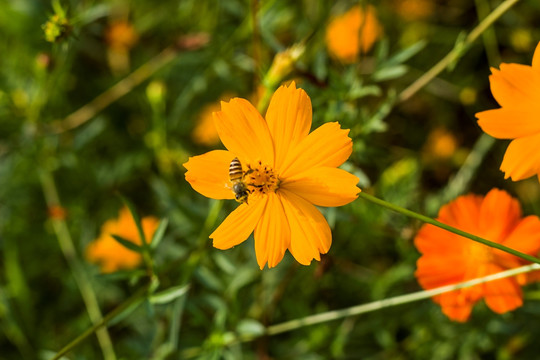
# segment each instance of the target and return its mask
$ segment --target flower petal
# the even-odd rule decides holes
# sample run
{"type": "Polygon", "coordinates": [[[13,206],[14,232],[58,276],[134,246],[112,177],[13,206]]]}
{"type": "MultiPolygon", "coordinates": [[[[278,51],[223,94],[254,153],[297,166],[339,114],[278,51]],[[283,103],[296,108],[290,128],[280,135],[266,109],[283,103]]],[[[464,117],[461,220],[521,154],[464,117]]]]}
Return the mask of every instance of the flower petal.
{"type": "Polygon", "coordinates": [[[281,86],[274,94],[272,98],[266,114],[266,120],[275,145],[275,168],[279,169],[290,149],[295,146],[303,139],[307,136],[311,127],[312,113],[312,108],[310,99],[303,89],[297,89],[293,81],[289,87],[281,86]]]}
{"type": "Polygon", "coordinates": [[[214,121],[221,140],[227,149],[240,159],[240,161],[249,164],[253,164],[260,160],[268,165],[273,166],[274,162],[274,148],[270,133],[266,122],[255,108],[247,100],[239,98],[232,98],[229,103],[222,102],[221,105],[222,110],[214,113],[214,121]]]}
{"type": "Polygon", "coordinates": [[[521,217],[521,208],[519,202],[505,191],[497,189],[492,189],[485,197],[481,205],[478,223],[479,229],[479,234],[486,239],[499,243],[503,242],[504,240],[516,226],[519,222],[521,217]]]}
{"type": "Polygon", "coordinates": [[[281,188],[279,194],[288,220],[291,232],[291,237],[289,250],[296,260],[303,265],[309,265],[313,259],[320,260],[320,254],[327,253],[331,245],[331,232],[328,223],[318,209],[310,203],[291,192],[281,188]]]}
{"type": "Polygon", "coordinates": [[[229,186],[229,177],[228,173],[230,163],[235,155],[228,151],[222,150],[214,150],[199,156],[190,157],[187,163],[182,165],[188,170],[185,175],[186,179],[190,184],[194,190],[207,197],[215,199],[234,199],[234,194],[229,186]]]}
{"type": "Polygon", "coordinates": [[[503,139],[512,139],[532,135],[540,132],[540,123],[538,120],[539,111],[533,111],[529,108],[526,109],[502,108],[480,112],[475,114],[478,120],[478,124],[484,132],[496,138],[503,139]]]}
{"type": "Polygon", "coordinates": [[[516,139],[511,142],[506,151],[500,168],[505,174],[505,178],[509,177],[514,181],[521,180],[540,173],[540,153],[539,149],[540,139],[540,134],[516,139]]]}
{"type": "Polygon", "coordinates": [[[458,300],[460,295],[459,293],[455,294],[457,292],[451,292],[434,297],[434,301],[440,304],[442,312],[451,319],[455,321],[461,322],[465,322],[470,316],[472,309],[473,303],[460,301],[458,300]]]}
{"type": "Polygon", "coordinates": [[[226,219],[221,224],[210,236],[213,241],[213,246],[219,249],[228,249],[241,243],[248,238],[255,228],[262,215],[267,203],[266,197],[252,199],[249,204],[243,203],[236,209],[228,215],[226,219]]]}
{"type": "MultiPolygon", "coordinates": [[[[505,278],[485,283],[485,300],[487,305],[495,312],[501,314],[515,309],[523,304],[521,287],[520,287],[515,278],[505,278]]],[[[498,271],[494,271],[493,273],[504,270],[499,268],[498,271]]]]}
{"type": "Polygon", "coordinates": [[[267,262],[269,268],[275,267],[282,259],[286,250],[290,244],[291,233],[288,222],[280,197],[275,193],[269,193],[266,208],[262,216],[255,229],[255,250],[258,264],[262,270],[267,262]]]}
{"type": "Polygon", "coordinates": [[[461,254],[450,253],[449,254],[438,256],[423,256],[418,259],[417,264],[417,269],[415,273],[415,276],[420,284],[424,289],[432,289],[437,287],[444,286],[461,282],[464,274],[463,269],[468,264],[461,254]]]}
{"type": "Polygon", "coordinates": [[[532,65],[533,69],[538,70],[540,67],[540,43],[539,41],[535,50],[532,61],[532,65]]]}
{"type": "MultiPolygon", "coordinates": [[[[514,227],[512,231],[501,243],[506,246],[526,254],[537,256],[540,251],[540,219],[536,216],[531,215],[524,218],[514,227]]],[[[506,268],[511,268],[520,266],[529,262],[510,254],[495,249],[493,250],[497,257],[497,263],[506,268]]]]}
{"type": "Polygon", "coordinates": [[[316,167],[308,170],[289,178],[285,179],[280,186],[292,192],[313,204],[319,206],[341,206],[349,203],[356,199],[360,189],[356,186],[359,180],[357,177],[342,169],[327,167],[316,167]]]}
{"type": "MultiPolygon", "coordinates": [[[[478,233],[478,221],[483,197],[471,194],[461,196],[445,206],[441,207],[437,220],[449,225],[456,227],[461,230],[474,234],[478,233]]],[[[464,241],[468,241],[470,240],[457,236],[464,241]]]]}
{"type": "Polygon", "coordinates": [[[531,66],[513,63],[509,64],[504,63],[500,65],[500,71],[492,67],[492,74],[489,78],[493,96],[502,107],[506,107],[514,109],[533,108],[538,109],[540,102],[540,94],[538,90],[540,87],[540,72],[534,70],[531,66]]]}
{"type": "Polygon", "coordinates": [[[339,123],[333,122],[324,124],[315,130],[306,137],[295,147],[291,149],[284,162],[282,168],[277,169],[282,179],[295,175],[314,167],[338,167],[346,161],[352,152],[352,140],[348,137],[349,129],[341,129],[339,123]]]}

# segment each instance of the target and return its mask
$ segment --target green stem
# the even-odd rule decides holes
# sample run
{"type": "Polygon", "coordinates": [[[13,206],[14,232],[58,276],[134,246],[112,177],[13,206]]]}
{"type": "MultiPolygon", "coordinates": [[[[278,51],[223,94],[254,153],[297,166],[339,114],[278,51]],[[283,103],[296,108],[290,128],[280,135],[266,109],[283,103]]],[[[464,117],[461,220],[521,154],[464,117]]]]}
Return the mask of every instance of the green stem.
{"type": "Polygon", "coordinates": [[[58,360],[69,351],[85,340],[89,336],[98,331],[112,320],[118,315],[142,298],[146,296],[148,291],[152,284],[150,283],[140,289],[124,302],[107,314],[101,320],[85,331],[59,351],[55,355],[51,360],[58,360]]]}
{"type": "MultiPolygon", "coordinates": [[[[486,52],[489,64],[492,66],[494,66],[500,63],[500,52],[499,54],[497,39],[496,34],[493,28],[489,28],[483,33],[482,38],[486,52]]],[[[487,17],[491,10],[489,2],[486,0],[475,0],[475,4],[477,11],[479,21],[487,17]]]]}
{"type": "Polygon", "coordinates": [[[164,49],[164,50],[107,90],[85,105],[66,117],[63,121],[58,121],[54,123],[52,129],[49,129],[51,133],[61,133],[78,127],[90,120],[99,112],[111,104],[131,91],[135,87],[147,79],[156,72],[176,58],[179,52],[174,46],[171,46],[164,49]]]}
{"type": "Polygon", "coordinates": [[[521,0],[508,0],[503,3],[487,16],[473,29],[462,43],[458,46],[454,47],[448,54],[429,70],[408,87],[401,92],[398,96],[398,102],[403,102],[410,98],[419,90],[436,77],[450,65],[459,59],[470,45],[499,18],[514,5],[521,0]]]}
{"type": "MultiPolygon", "coordinates": [[[[301,318],[270,326],[266,330],[265,335],[274,335],[290,331],[302,327],[330,321],[361,314],[389,307],[403,304],[425,299],[441,294],[487,282],[509,277],[533,271],[540,269],[539,264],[532,264],[516,268],[479,278],[456,284],[444,286],[429,290],[425,290],[409,294],[403,295],[359,305],[344,309],[322,313],[301,318]]],[[[248,341],[247,337],[244,341],[248,341]]]]}
{"type": "MultiPolygon", "coordinates": [[[[102,314],[98,303],[97,298],[86,273],[79,259],[68,228],[64,218],[52,217],[51,221],[62,252],[71,270],[84,302],[91,321],[94,325],[99,324],[102,320],[102,314]]],[[[44,169],[40,169],[39,174],[48,209],[61,206],[56,186],[52,174],[44,169]]],[[[95,333],[103,353],[104,359],[109,360],[115,360],[116,357],[110,336],[107,329],[101,329],[95,333]]]]}
{"type": "MultiPolygon", "coordinates": [[[[358,315],[390,307],[413,302],[433,297],[438,295],[488,282],[510,277],[529,272],[540,270],[540,265],[536,264],[531,264],[516,268],[455,284],[440,287],[428,290],[424,290],[408,294],[362,304],[339,310],[330,311],[300,318],[269,326],[265,329],[264,333],[256,336],[253,335],[233,338],[226,344],[231,345],[242,342],[247,342],[252,341],[263,335],[270,336],[292,331],[304,327],[327,322],[358,315]]],[[[204,350],[200,347],[186,348],[180,355],[184,359],[200,356],[204,350]]]]}
{"type": "Polygon", "coordinates": [[[535,257],[515,250],[498,243],[493,242],[466,232],[445,224],[436,220],[390,203],[363,192],[359,192],[359,197],[386,208],[404,215],[441,228],[448,231],[467,238],[485,245],[511,254],[528,261],[535,263],[540,264],[540,259],[535,257]]]}

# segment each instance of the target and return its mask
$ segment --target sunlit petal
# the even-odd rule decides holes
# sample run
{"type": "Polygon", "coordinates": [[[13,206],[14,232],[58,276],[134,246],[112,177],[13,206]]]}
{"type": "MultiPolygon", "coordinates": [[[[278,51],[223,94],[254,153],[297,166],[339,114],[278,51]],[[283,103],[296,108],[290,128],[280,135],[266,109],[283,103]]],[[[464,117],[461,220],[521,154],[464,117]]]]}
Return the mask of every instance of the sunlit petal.
{"type": "Polygon", "coordinates": [[[243,162],[252,164],[260,160],[273,167],[274,161],[274,147],[268,127],[266,122],[255,108],[247,100],[239,98],[234,98],[227,102],[222,102],[221,105],[222,110],[214,113],[214,121],[219,135],[222,142],[228,150],[236,156],[243,162]]]}
{"type": "Polygon", "coordinates": [[[227,217],[215,231],[210,236],[213,241],[213,246],[219,249],[228,249],[241,243],[247,239],[253,231],[261,217],[267,202],[267,197],[255,199],[248,204],[244,203],[232,212],[227,217]]]}
{"type": "Polygon", "coordinates": [[[265,211],[255,229],[255,248],[258,265],[262,270],[267,262],[269,268],[275,267],[282,259],[286,250],[289,246],[290,242],[291,233],[286,215],[279,195],[273,193],[268,195],[268,200],[265,211]]]}
{"type": "Polygon", "coordinates": [[[231,152],[223,150],[214,150],[202,155],[190,157],[188,162],[182,165],[188,170],[185,175],[186,179],[195,190],[206,197],[216,199],[234,199],[234,194],[229,185],[229,176],[228,174],[230,161],[235,157],[231,152]]]}
{"type": "Polygon", "coordinates": [[[539,42],[536,47],[533,57],[532,62],[532,66],[535,70],[539,70],[540,68],[540,42],[539,42]]]}
{"type": "Polygon", "coordinates": [[[280,168],[290,149],[296,145],[308,135],[311,126],[312,112],[311,102],[306,92],[302,89],[296,89],[296,85],[293,81],[289,86],[281,86],[274,94],[272,98],[266,114],[266,120],[274,141],[276,155],[275,164],[275,168],[280,168]]]}
{"type": "Polygon", "coordinates": [[[492,68],[492,74],[489,79],[490,79],[491,90],[494,97],[501,106],[519,110],[525,107],[533,107],[537,109],[540,104],[540,94],[538,90],[540,87],[540,72],[534,70],[531,66],[518,64],[508,64],[502,63],[499,70],[492,68]]]}
{"type": "Polygon", "coordinates": [[[540,133],[538,134],[513,140],[508,147],[505,154],[500,168],[505,174],[505,178],[510,178],[514,181],[521,180],[540,173],[540,153],[539,149],[540,139],[540,133]]]}
{"type": "Polygon", "coordinates": [[[283,207],[288,220],[291,232],[291,237],[289,250],[296,260],[303,265],[309,265],[313,259],[320,260],[320,254],[327,253],[331,245],[331,232],[328,223],[322,214],[311,204],[293,193],[286,190],[280,190],[283,207]]]}
{"type": "Polygon", "coordinates": [[[292,177],[287,178],[282,182],[281,187],[295,193],[312,204],[319,206],[341,206],[349,203],[356,199],[360,189],[356,186],[359,180],[357,177],[341,169],[326,167],[319,167],[307,170],[292,177]]]}
{"type": "Polygon", "coordinates": [[[478,124],[484,132],[496,138],[503,139],[512,139],[535,134],[540,132],[540,121],[538,121],[538,115],[540,112],[540,106],[538,112],[532,111],[530,107],[528,108],[515,109],[507,108],[502,108],[484,111],[476,114],[478,120],[478,124]]]}
{"type": "Polygon", "coordinates": [[[306,137],[295,147],[290,151],[285,160],[282,168],[277,169],[281,178],[285,178],[293,176],[314,167],[338,167],[346,161],[352,152],[352,140],[348,137],[349,130],[341,129],[339,123],[334,122],[324,124],[315,130],[306,137]]]}

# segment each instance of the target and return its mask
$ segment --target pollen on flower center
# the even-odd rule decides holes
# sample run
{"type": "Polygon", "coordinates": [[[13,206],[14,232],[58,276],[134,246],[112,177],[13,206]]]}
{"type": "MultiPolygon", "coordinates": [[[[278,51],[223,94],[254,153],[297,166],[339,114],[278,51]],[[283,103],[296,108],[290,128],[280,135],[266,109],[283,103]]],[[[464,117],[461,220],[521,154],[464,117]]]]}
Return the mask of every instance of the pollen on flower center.
{"type": "Polygon", "coordinates": [[[256,194],[261,195],[266,194],[273,191],[274,193],[279,187],[280,181],[278,177],[274,172],[273,169],[266,165],[263,165],[261,161],[260,161],[254,165],[247,164],[247,169],[245,181],[251,194],[256,194]]]}

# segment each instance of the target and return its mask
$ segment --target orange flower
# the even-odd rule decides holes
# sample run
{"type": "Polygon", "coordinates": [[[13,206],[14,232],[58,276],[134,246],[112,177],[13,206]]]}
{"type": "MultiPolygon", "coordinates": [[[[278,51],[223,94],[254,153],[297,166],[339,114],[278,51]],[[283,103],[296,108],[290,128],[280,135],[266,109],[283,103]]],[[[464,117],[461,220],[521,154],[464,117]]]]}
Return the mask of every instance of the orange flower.
{"type": "Polygon", "coordinates": [[[507,149],[500,169],[505,173],[505,178],[511,177],[512,180],[517,181],[536,175],[540,177],[540,123],[538,119],[540,115],[540,42],[533,56],[532,66],[517,64],[500,64],[500,70],[492,68],[492,74],[489,78],[493,95],[502,108],[480,112],[476,114],[479,125],[483,131],[496,138],[505,139],[513,139],[507,149]]]}
{"type": "Polygon", "coordinates": [[[434,13],[436,6],[434,2],[430,0],[394,0],[393,8],[406,20],[418,20],[426,18],[430,16],[434,13]]]}
{"type": "MultiPolygon", "coordinates": [[[[99,264],[102,272],[107,273],[113,272],[122,269],[132,269],[139,265],[142,259],[141,254],[135,252],[125,247],[116,241],[111,235],[117,235],[138,245],[142,244],[136,225],[128,208],[124,206],[121,210],[117,219],[108,220],[103,224],[99,238],[90,243],[86,250],[86,258],[91,262],[99,264]]],[[[141,222],[146,239],[150,242],[154,233],[158,226],[158,219],[154,217],[143,217],[141,222]]]]}
{"type": "Polygon", "coordinates": [[[350,63],[354,62],[358,59],[359,53],[367,53],[382,33],[381,27],[376,17],[375,7],[368,5],[363,8],[359,6],[355,6],[345,13],[333,19],[329,24],[326,31],[326,41],[327,47],[331,55],[346,63],[350,63]]]}
{"type": "Polygon", "coordinates": [[[229,167],[233,158],[238,158],[241,163],[248,194],[248,200],[237,207],[210,236],[216,249],[228,249],[246,240],[254,230],[256,258],[261,269],[268,263],[269,268],[279,264],[287,248],[299,263],[308,266],[313,259],[320,260],[320,254],[328,252],[331,244],[331,232],[328,224],[323,216],[315,206],[341,206],[355,200],[359,191],[356,185],[359,178],[337,167],[347,160],[352,151],[352,142],[348,135],[348,130],[342,130],[337,122],[326,123],[308,135],[311,126],[312,114],[311,102],[307,94],[293,83],[289,87],[281,86],[272,96],[265,120],[247,100],[236,98],[227,103],[223,102],[221,111],[214,114],[215,124],[221,140],[228,150],[215,150],[199,156],[192,157],[183,165],[187,168],[186,179],[196,191],[207,197],[215,199],[231,199],[235,197],[229,175],[229,167]]]}
{"type": "MultiPolygon", "coordinates": [[[[418,233],[414,241],[417,248],[422,254],[417,263],[416,276],[423,289],[430,289],[474,279],[524,265],[526,261],[515,256],[473,241],[431,225],[424,225],[418,233]]],[[[493,189],[484,197],[471,194],[459,197],[441,208],[437,220],[449,225],[527,254],[535,256],[540,250],[540,219],[535,216],[522,217],[520,203],[503,190],[493,189]]],[[[520,286],[538,277],[536,273],[501,279],[435,296],[433,300],[441,305],[443,313],[453,320],[463,322],[467,320],[474,304],[482,298],[494,312],[503,313],[514,309],[522,305],[522,294],[520,286]]]]}
{"type": "Polygon", "coordinates": [[[133,25],[128,22],[124,20],[116,20],[112,21],[106,32],[106,39],[109,44],[112,48],[117,49],[127,50],[131,48],[135,45],[138,40],[138,35],[133,25]]]}

